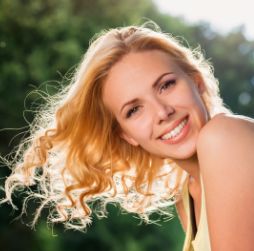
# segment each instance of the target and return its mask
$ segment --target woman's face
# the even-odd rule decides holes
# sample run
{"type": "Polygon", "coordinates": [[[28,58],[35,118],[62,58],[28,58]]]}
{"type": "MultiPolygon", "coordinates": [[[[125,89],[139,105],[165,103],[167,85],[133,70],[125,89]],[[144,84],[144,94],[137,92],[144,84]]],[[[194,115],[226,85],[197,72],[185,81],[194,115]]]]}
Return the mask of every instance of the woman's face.
{"type": "Polygon", "coordinates": [[[159,50],[150,50],[150,51],[130,53],[126,55],[112,67],[104,84],[103,95],[103,101],[106,107],[112,111],[116,118],[122,130],[120,136],[129,143],[135,146],[139,145],[149,152],[163,158],[184,159],[191,157],[196,151],[196,143],[199,132],[203,126],[207,121],[207,111],[200,95],[204,90],[204,85],[202,81],[198,79],[196,81],[188,76],[177,64],[173,62],[169,55],[159,50]]]}

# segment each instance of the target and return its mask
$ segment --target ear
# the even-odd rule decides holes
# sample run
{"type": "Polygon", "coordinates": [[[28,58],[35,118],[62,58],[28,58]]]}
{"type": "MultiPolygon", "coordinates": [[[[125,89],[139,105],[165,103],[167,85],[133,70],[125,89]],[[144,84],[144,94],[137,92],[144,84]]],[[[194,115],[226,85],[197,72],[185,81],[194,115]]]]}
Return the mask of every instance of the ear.
{"type": "Polygon", "coordinates": [[[198,89],[199,93],[200,95],[201,93],[201,95],[205,92],[206,88],[204,81],[200,74],[195,74],[194,79],[194,81],[198,89]]]}
{"type": "Polygon", "coordinates": [[[120,135],[120,137],[130,144],[134,146],[138,146],[139,144],[136,140],[131,137],[126,133],[125,132],[121,132],[120,135]]]}

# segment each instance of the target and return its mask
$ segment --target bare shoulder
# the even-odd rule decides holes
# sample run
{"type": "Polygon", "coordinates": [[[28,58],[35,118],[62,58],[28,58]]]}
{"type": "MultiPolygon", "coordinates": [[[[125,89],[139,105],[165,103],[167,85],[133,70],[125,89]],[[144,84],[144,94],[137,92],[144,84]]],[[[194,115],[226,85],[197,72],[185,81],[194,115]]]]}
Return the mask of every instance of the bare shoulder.
{"type": "Polygon", "coordinates": [[[254,133],[253,131],[254,127],[254,119],[244,116],[240,115],[224,114],[220,113],[222,114],[218,114],[211,119],[202,129],[201,131],[201,135],[208,133],[213,133],[213,131],[216,133],[221,132],[228,133],[231,131],[228,129],[239,130],[250,130],[250,132],[254,133]]]}
{"type": "Polygon", "coordinates": [[[254,147],[254,119],[244,116],[223,114],[219,114],[214,117],[204,126],[200,132],[198,139],[197,146],[197,151],[202,154],[207,150],[212,150],[213,146],[217,149],[226,147],[230,149],[237,146],[234,143],[249,145],[250,144],[254,147]]]}
{"type": "MultiPolygon", "coordinates": [[[[236,173],[245,170],[245,175],[254,175],[254,120],[250,118],[242,116],[219,114],[209,121],[202,129],[199,135],[197,143],[197,152],[201,171],[205,176],[206,183],[214,182],[219,179],[228,178],[218,175],[224,173],[225,175],[231,173],[236,173]],[[209,179],[213,176],[213,180],[209,179]]],[[[242,177],[244,180],[244,175],[236,175],[235,179],[242,177]]]]}
{"type": "Polygon", "coordinates": [[[202,129],[199,136],[197,144],[197,151],[200,168],[204,183],[207,211],[207,216],[211,242],[212,250],[221,250],[225,251],[238,250],[252,250],[253,246],[252,235],[254,231],[254,219],[249,212],[254,211],[254,195],[253,191],[254,183],[254,123],[253,119],[242,116],[220,114],[211,119],[202,129]]]}

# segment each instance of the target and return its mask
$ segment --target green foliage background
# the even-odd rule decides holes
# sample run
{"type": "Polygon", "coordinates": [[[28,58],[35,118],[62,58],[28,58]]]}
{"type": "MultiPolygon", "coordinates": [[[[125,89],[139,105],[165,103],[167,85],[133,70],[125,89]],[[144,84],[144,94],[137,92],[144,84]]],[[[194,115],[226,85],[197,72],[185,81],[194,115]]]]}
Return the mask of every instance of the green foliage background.
{"type": "MultiPolygon", "coordinates": [[[[160,13],[151,0],[14,0],[0,0],[0,130],[0,156],[8,155],[23,136],[28,122],[32,122],[33,114],[29,109],[37,103],[38,96],[30,92],[37,88],[45,90],[51,94],[55,92],[64,78],[64,83],[68,82],[66,77],[77,66],[88,46],[92,36],[103,29],[132,24],[139,24],[149,19],[155,21],[163,30],[179,37],[184,37],[192,48],[200,45],[206,55],[214,64],[216,77],[220,80],[221,93],[227,105],[236,113],[254,117],[254,42],[246,39],[243,33],[243,28],[239,27],[228,34],[222,35],[211,29],[208,23],[201,23],[197,25],[189,25],[179,18],[160,13]]],[[[183,233],[177,218],[166,222],[161,220],[158,225],[150,225],[140,224],[139,220],[133,215],[122,215],[118,209],[112,206],[109,207],[109,218],[100,220],[96,219],[86,234],[69,230],[65,231],[61,225],[55,225],[52,231],[45,221],[47,212],[41,218],[34,231],[26,225],[31,221],[36,202],[30,204],[27,214],[23,219],[13,220],[21,211],[14,212],[9,205],[2,205],[0,209],[0,250],[7,251],[21,250],[38,251],[76,251],[80,250],[97,251],[147,251],[151,250],[170,251],[176,251],[181,250],[183,239],[183,233]]],[[[5,166],[1,166],[0,173],[2,186],[5,178],[11,172],[5,166]]],[[[14,198],[16,205],[21,208],[21,195],[14,198]]]]}

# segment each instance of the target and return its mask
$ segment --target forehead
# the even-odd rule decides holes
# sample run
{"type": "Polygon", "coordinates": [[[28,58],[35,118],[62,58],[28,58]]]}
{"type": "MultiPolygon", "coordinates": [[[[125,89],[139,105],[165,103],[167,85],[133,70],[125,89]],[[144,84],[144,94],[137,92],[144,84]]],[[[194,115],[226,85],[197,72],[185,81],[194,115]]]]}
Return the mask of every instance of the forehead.
{"type": "Polygon", "coordinates": [[[177,67],[168,53],[158,50],[147,50],[149,51],[137,52],[131,52],[126,55],[110,69],[107,80],[106,82],[110,82],[114,81],[119,78],[122,79],[127,79],[132,78],[140,74],[146,73],[155,74],[165,69],[173,68],[177,67]]]}
{"type": "Polygon", "coordinates": [[[104,104],[113,110],[111,105],[116,106],[125,101],[132,98],[137,93],[142,93],[146,85],[150,85],[161,75],[167,72],[179,72],[180,68],[178,67],[170,56],[170,55],[162,51],[156,50],[149,50],[151,51],[137,52],[132,52],[126,55],[110,69],[109,73],[104,83],[103,90],[103,98],[104,104]]]}

